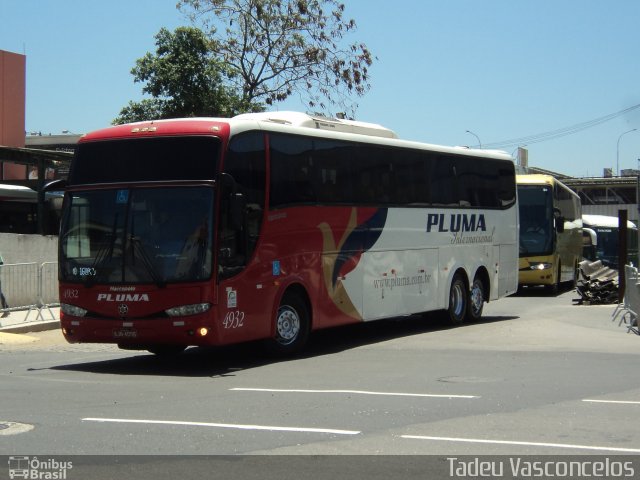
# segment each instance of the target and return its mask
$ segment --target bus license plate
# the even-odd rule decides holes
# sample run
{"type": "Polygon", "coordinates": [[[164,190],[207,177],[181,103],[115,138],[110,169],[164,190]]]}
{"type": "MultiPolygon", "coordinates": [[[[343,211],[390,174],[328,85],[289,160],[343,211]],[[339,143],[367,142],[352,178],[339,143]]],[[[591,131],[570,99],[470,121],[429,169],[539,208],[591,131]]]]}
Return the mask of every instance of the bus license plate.
{"type": "Polygon", "coordinates": [[[113,337],[116,338],[137,338],[137,331],[132,329],[116,329],[118,330],[113,330],[113,337]]]}

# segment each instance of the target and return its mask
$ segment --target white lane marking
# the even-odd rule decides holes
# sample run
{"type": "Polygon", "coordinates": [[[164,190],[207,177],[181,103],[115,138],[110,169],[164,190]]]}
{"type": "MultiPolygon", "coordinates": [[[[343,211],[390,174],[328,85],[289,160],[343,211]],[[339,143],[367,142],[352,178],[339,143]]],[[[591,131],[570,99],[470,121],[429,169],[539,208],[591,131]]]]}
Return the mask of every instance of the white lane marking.
{"type": "Polygon", "coordinates": [[[566,444],[536,442],[514,441],[509,441],[486,439],[463,438],[451,437],[420,436],[416,435],[402,435],[401,438],[409,439],[426,440],[452,442],[475,443],[489,444],[510,445],[534,446],[569,449],[574,449],[617,452],[640,453],[640,449],[616,447],[566,444]]]}
{"type": "Polygon", "coordinates": [[[231,388],[230,391],[245,391],[264,392],[287,393],[312,393],[345,394],[373,395],[386,396],[422,397],[441,398],[458,398],[467,399],[480,398],[479,396],[469,395],[430,394],[409,393],[395,392],[380,392],[370,391],[348,390],[322,390],[300,389],[278,389],[256,388],[231,388]]]}
{"type": "Polygon", "coordinates": [[[587,399],[583,399],[582,402],[601,403],[622,404],[629,404],[640,405],[640,401],[625,401],[607,400],[587,399]]]}
{"type": "Polygon", "coordinates": [[[284,431],[289,432],[317,433],[346,435],[356,435],[361,433],[360,431],[333,429],[310,428],[302,427],[285,427],[277,426],[255,425],[231,424],[200,422],[178,421],[153,420],[147,419],[128,419],[106,418],[83,418],[82,421],[100,422],[121,423],[150,424],[172,425],[193,426],[223,428],[249,430],[284,431]]]}

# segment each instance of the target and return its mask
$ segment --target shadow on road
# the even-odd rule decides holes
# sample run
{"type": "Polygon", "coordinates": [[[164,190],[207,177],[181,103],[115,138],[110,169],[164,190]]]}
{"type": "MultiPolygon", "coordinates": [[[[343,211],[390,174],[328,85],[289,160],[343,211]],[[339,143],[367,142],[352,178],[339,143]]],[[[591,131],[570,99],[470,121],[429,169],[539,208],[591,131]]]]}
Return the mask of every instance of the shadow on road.
{"type": "MultiPolygon", "coordinates": [[[[296,356],[283,358],[267,355],[260,341],[222,347],[193,347],[178,355],[165,357],[142,352],[132,352],[132,356],[121,358],[54,366],[52,370],[76,371],[117,375],[152,375],[198,377],[217,377],[234,376],[235,372],[276,363],[333,354],[359,347],[415,335],[457,328],[465,328],[465,326],[451,326],[447,322],[444,314],[432,313],[428,315],[406,317],[325,329],[313,333],[304,351],[296,356]]],[[[517,316],[487,316],[475,323],[482,324],[517,319],[517,316]]]]}

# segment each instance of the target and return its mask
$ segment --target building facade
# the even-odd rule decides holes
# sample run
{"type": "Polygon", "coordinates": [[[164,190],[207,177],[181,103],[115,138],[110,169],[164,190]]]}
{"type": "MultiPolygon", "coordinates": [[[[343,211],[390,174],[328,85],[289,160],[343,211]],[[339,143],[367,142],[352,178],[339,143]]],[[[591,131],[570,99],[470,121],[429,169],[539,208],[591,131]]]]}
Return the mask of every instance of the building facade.
{"type": "MultiPolygon", "coordinates": [[[[0,146],[21,148],[25,146],[25,127],[26,77],[26,56],[14,53],[0,50],[0,146]]],[[[27,172],[26,166],[5,161],[1,157],[2,165],[0,175],[2,180],[25,179],[27,172]]]]}

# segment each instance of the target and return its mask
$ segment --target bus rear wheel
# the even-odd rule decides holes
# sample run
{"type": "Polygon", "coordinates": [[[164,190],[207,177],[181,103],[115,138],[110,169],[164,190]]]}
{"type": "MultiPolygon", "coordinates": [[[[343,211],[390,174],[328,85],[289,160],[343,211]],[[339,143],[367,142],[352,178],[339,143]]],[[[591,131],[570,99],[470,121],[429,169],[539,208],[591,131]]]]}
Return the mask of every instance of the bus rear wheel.
{"type": "Polygon", "coordinates": [[[454,277],[450,288],[448,314],[449,322],[454,325],[458,325],[464,322],[467,310],[468,296],[466,285],[461,275],[457,274],[454,277]]]}
{"type": "Polygon", "coordinates": [[[276,314],[275,323],[275,335],[267,342],[267,349],[270,353],[278,355],[290,355],[298,352],[303,348],[307,341],[310,330],[310,317],[307,305],[297,294],[289,293],[284,295],[276,314]]]}
{"type": "Polygon", "coordinates": [[[485,298],[485,286],[483,281],[479,278],[475,278],[469,293],[468,312],[468,318],[472,321],[478,321],[482,315],[485,298]]]}

